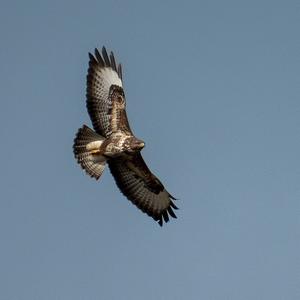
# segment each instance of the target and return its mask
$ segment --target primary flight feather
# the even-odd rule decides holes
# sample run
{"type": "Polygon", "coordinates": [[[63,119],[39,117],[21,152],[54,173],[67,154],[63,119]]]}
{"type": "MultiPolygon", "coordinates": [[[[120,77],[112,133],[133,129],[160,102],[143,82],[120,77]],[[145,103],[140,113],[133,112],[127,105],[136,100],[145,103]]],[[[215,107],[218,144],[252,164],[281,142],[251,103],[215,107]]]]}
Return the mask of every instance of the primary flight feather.
{"type": "Polygon", "coordinates": [[[102,47],[102,56],[96,48],[94,55],[89,53],[89,66],[87,78],[87,97],[86,106],[93,125],[94,130],[85,125],[78,130],[74,142],[73,149],[75,157],[83,169],[93,178],[99,179],[107,163],[121,192],[134,204],[145,213],[151,217],[162,226],[164,221],[169,222],[169,216],[177,218],[173,210],[177,208],[172,200],[176,199],[170,195],[159,180],[149,169],[144,161],[140,152],[145,146],[143,141],[135,137],[130,128],[126,113],[126,104],[122,78],[122,69],[121,64],[116,63],[113,52],[111,52],[109,56],[104,46],[102,47]]]}

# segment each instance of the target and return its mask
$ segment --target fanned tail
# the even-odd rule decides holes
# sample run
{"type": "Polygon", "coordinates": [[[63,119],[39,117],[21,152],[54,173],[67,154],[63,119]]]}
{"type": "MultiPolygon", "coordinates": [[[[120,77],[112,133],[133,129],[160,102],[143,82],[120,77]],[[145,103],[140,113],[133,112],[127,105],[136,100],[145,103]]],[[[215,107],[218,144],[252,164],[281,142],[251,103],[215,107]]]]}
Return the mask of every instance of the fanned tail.
{"type": "Polygon", "coordinates": [[[106,158],[102,155],[100,151],[100,147],[103,142],[105,138],[98,134],[87,126],[83,125],[78,131],[74,140],[73,149],[74,154],[77,161],[86,172],[92,177],[96,179],[99,179],[104,170],[106,163],[106,158]]]}

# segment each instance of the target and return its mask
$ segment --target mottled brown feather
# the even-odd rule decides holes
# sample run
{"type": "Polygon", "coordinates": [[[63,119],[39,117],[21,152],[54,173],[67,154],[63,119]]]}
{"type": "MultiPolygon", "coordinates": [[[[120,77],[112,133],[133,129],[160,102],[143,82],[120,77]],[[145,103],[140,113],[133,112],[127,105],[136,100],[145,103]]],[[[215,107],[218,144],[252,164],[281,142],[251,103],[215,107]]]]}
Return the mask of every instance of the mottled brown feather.
{"type": "Polygon", "coordinates": [[[174,218],[177,218],[172,208],[176,207],[170,197],[170,196],[165,190],[162,184],[151,172],[144,161],[140,153],[137,153],[132,156],[130,160],[122,159],[115,159],[108,161],[109,167],[113,176],[114,176],[116,183],[122,193],[135,205],[145,213],[147,214],[157,221],[159,225],[163,226],[163,221],[168,222],[169,220],[169,215],[174,218]],[[159,199],[160,192],[165,192],[169,196],[168,205],[164,208],[158,210],[160,198],[159,199]]]}
{"type": "Polygon", "coordinates": [[[112,108],[109,112],[111,115],[111,119],[110,123],[112,132],[116,132],[116,131],[120,130],[127,134],[132,134],[129,124],[126,112],[126,108],[125,97],[124,92],[122,87],[112,85],[110,89],[110,100],[112,103],[112,108]]]}

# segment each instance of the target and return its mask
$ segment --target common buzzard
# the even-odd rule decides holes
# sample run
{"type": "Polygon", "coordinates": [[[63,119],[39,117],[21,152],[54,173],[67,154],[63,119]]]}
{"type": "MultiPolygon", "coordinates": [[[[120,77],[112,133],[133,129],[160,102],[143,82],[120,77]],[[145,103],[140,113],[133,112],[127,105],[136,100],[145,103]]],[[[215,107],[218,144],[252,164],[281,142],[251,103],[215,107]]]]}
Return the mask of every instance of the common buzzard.
{"type": "Polygon", "coordinates": [[[169,194],[157,177],[151,172],[144,161],[140,152],[145,146],[143,141],[135,137],[130,128],[127,117],[125,108],[126,104],[122,78],[122,69],[121,64],[116,63],[113,52],[108,55],[105,47],[102,47],[102,56],[96,48],[94,56],[89,52],[89,66],[87,78],[87,88],[86,93],[87,97],[86,106],[93,125],[94,131],[85,125],[79,129],[74,140],[73,150],[76,160],[88,174],[95,179],[99,179],[107,163],[113,176],[121,192],[134,204],[145,213],[151,217],[162,226],[164,221],[169,222],[169,215],[176,219],[173,209],[177,209],[173,201],[175,198],[169,194]]]}

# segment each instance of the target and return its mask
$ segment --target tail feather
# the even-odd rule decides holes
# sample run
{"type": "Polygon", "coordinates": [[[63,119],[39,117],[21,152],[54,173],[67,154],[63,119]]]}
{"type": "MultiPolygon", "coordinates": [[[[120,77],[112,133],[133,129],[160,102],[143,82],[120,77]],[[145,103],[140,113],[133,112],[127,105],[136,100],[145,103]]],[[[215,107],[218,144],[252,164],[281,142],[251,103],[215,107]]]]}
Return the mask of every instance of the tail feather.
{"type": "Polygon", "coordinates": [[[105,138],[95,132],[87,126],[83,124],[83,127],[79,129],[74,140],[73,149],[74,154],[77,161],[86,172],[92,177],[96,179],[99,179],[103,172],[106,164],[106,159],[101,153],[99,149],[105,138]]]}

